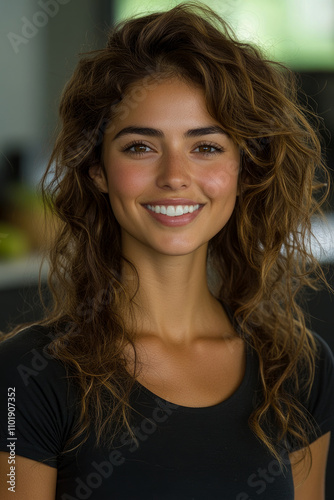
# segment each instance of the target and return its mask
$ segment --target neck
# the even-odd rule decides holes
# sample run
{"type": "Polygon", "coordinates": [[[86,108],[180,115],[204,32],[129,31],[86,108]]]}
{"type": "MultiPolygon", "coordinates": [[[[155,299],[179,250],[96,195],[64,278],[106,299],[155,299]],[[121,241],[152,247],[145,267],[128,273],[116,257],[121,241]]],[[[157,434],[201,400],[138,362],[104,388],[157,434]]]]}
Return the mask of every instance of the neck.
{"type": "MultiPolygon", "coordinates": [[[[217,317],[227,319],[221,306],[211,293],[207,284],[206,261],[207,246],[203,246],[190,254],[179,256],[162,255],[151,252],[146,248],[124,253],[127,258],[135,265],[139,276],[139,288],[135,296],[134,303],[135,329],[139,335],[148,335],[156,337],[168,344],[189,345],[195,340],[213,334],[213,324],[217,328],[217,317]]],[[[128,264],[123,267],[123,280],[130,285],[133,280],[133,272],[128,264]]]]}

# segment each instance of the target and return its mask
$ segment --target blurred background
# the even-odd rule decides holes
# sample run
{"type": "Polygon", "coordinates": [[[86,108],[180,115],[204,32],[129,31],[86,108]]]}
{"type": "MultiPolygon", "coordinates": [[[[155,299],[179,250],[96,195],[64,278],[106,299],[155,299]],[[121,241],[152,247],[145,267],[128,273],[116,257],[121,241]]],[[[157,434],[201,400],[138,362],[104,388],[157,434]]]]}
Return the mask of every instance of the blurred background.
{"type": "MultiPolygon", "coordinates": [[[[181,2],[174,0],[137,1],[128,0],[14,0],[0,3],[0,60],[1,64],[0,91],[0,330],[7,331],[16,323],[38,319],[42,311],[37,294],[37,284],[42,250],[49,241],[45,228],[42,205],[36,187],[45,169],[55,137],[59,99],[63,87],[70,76],[79,58],[78,54],[104,47],[109,25],[127,16],[168,9],[181,2]]],[[[251,42],[261,47],[268,57],[284,63],[298,73],[301,89],[308,95],[308,105],[322,117],[324,125],[323,136],[328,164],[333,179],[334,155],[334,0],[203,0],[229,22],[240,40],[251,42]]],[[[326,290],[309,295],[309,325],[326,339],[334,351],[334,300],[326,290]]],[[[327,278],[334,286],[334,198],[333,189],[326,209],[329,222],[325,225],[314,220],[314,231],[321,245],[314,244],[314,249],[323,263],[327,278]]],[[[328,499],[334,499],[333,480],[328,473],[328,499]]],[[[41,270],[42,283],[46,283],[48,269],[46,263],[41,270]]],[[[329,470],[334,467],[332,446],[329,470]]]]}

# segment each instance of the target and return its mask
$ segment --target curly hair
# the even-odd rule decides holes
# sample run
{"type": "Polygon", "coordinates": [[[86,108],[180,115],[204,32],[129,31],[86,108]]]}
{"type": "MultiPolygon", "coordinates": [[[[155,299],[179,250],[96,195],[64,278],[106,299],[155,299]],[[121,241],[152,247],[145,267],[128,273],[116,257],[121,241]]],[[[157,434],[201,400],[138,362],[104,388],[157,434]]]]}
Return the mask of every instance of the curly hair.
{"type": "MultiPolygon", "coordinates": [[[[115,109],[119,120],[145,96],[150,85],[156,85],[163,79],[176,76],[203,88],[208,111],[221,125],[241,151],[240,191],[233,214],[223,229],[208,244],[208,263],[212,273],[217,279],[214,295],[233,311],[235,325],[258,355],[262,391],[249,423],[254,433],[279,461],[277,445],[287,438],[308,450],[310,423],[297,396],[309,393],[314,375],[316,346],[297,299],[306,286],[316,289],[318,280],[326,281],[320,266],[310,252],[311,217],[318,212],[327,194],[314,195],[329,179],[322,157],[316,118],[298,103],[296,76],[283,65],[266,59],[258,49],[249,44],[239,42],[226,22],[208,7],[196,2],[187,2],[161,13],[155,13],[123,21],[112,28],[106,48],[85,54],[79,62],[63,93],[60,105],[61,128],[42,185],[45,202],[57,217],[57,237],[49,253],[50,266],[49,283],[53,301],[40,324],[52,327],[56,333],[49,347],[51,353],[68,367],[69,376],[74,377],[82,392],[81,411],[75,435],[68,441],[83,436],[94,424],[98,442],[112,440],[123,425],[135,439],[129,423],[131,407],[129,397],[136,378],[136,365],[132,376],[127,370],[123,350],[126,345],[134,343],[135,333],[125,329],[121,311],[130,311],[135,297],[121,279],[122,254],[119,227],[106,194],[99,191],[89,176],[89,167],[101,163],[103,134],[112,128],[115,109]]],[[[140,277],[133,266],[138,290],[140,277]]]]}

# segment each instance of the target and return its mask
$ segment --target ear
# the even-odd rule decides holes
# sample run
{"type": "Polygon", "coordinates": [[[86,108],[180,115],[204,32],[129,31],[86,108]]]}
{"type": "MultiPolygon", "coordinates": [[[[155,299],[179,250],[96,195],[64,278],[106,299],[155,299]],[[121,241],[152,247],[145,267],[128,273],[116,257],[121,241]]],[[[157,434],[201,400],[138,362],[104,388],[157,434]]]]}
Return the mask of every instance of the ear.
{"type": "Polygon", "coordinates": [[[97,164],[89,168],[89,175],[93,181],[95,185],[100,191],[104,193],[108,193],[108,185],[106,177],[103,169],[102,166],[97,164]]]}

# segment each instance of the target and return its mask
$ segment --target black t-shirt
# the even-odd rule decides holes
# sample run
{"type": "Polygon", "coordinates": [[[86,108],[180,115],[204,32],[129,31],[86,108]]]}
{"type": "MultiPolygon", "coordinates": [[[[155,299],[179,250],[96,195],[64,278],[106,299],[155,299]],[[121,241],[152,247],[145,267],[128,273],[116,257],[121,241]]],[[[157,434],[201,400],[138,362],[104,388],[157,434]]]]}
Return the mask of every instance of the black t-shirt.
{"type": "MultiPolygon", "coordinates": [[[[48,355],[45,348],[53,336],[46,327],[34,326],[21,332],[0,344],[0,450],[8,453],[9,460],[13,453],[43,462],[58,469],[56,500],[88,499],[93,500],[255,500],[292,500],[294,496],[293,480],[287,452],[281,451],[285,467],[282,471],[277,462],[250,430],[247,422],[254,405],[254,398],[259,388],[257,355],[247,346],[246,369],[242,383],[231,397],[217,405],[197,408],[175,405],[160,398],[137,382],[131,396],[131,404],[140,414],[132,412],[132,428],[138,439],[138,448],[125,430],[120,435],[112,448],[96,447],[94,433],[78,450],[59,456],[73,428],[80,403],[76,389],[66,376],[66,370],[62,364],[48,355]]],[[[334,359],[328,345],[315,334],[320,354],[311,396],[306,407],[320,427],[320,435],[334,429],[334,359]]]]}

